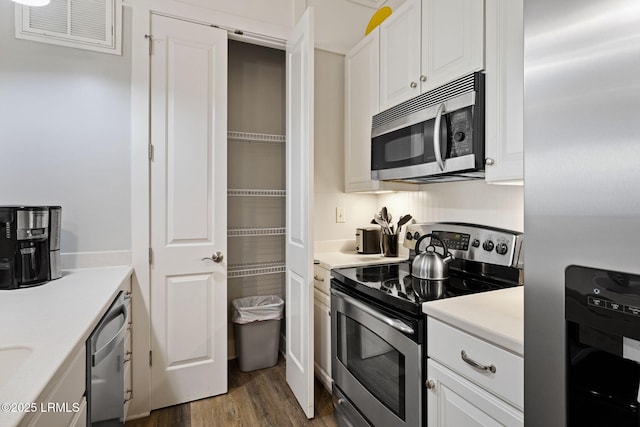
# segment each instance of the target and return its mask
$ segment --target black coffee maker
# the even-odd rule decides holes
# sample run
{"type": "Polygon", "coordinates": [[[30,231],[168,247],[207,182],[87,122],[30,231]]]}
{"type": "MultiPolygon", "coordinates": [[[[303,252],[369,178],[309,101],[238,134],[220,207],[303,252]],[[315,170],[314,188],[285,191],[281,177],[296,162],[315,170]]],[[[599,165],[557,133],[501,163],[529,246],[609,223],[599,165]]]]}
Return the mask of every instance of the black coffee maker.
{"type": "Polygon", "coordinates": [[[0,206],[0,289],[13,289],[44,284],[51,279],[49,230],[50,222],[50,210],[48,206],[0,206]]]}

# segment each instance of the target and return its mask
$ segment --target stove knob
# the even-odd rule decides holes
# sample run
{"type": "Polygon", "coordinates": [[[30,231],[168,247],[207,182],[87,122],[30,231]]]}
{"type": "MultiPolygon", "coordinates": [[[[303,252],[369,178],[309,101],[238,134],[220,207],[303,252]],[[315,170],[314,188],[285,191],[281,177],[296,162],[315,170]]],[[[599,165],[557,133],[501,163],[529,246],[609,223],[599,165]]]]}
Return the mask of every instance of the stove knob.
{"type": "Polygon", "coordinates": [[[419,232],[415,232],[413,236],[415,240],[418,240],[420,238],[420,234],[419,232]]]}
{"type": "Polygon", "coordinates": [[[473,248],[474,247],[478,247],[480,246],[480,242],[479,239],[474,239],[472,243],[473,248]]]}
{"type": "Polygon", "coordinates": [[[483,244],[483,249],[487,251],[492,251],[494,248],[494,243],[490,240],[485,240],[483,244]]]}
{"type": "Polygon", "coordinates": [[[413,236],[411,232],[407,232],[406,235],[406,239],[408,240],[412,240],[413,238],[413,236]]]}
{"type": "Polygon", "coordinates": [[[496,245],[496,252],[501,255],[503,255],[507,254],[508,250],[508,247],[506,243],[500,243],[496,245]]]}

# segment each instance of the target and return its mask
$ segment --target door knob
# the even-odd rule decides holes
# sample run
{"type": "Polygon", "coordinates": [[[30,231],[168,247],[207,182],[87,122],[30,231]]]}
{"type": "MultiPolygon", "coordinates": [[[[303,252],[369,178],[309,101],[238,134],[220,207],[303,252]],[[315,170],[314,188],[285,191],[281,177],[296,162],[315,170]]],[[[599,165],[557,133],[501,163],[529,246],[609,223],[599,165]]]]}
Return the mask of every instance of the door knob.
{"type": "Polygon", "coordinates": [[[223,254],[219,251],[217,251],[210,257],[205,257],[201,259],[202,261],[206,260],[210,260],[217,263],[220,263],[224,258],[223,254]]]}

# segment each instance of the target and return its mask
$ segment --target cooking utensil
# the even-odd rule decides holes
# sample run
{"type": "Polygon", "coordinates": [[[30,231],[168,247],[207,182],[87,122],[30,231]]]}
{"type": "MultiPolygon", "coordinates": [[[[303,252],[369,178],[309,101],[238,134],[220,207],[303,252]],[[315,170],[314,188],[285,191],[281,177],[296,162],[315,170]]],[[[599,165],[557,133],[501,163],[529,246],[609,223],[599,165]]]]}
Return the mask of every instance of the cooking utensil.
{"type": "Polygon", "coordinates": [[[387,220],[385,219],[383,215],[383,211],[382,210],[376,214],[374,218],[374,219],[382,228],[383,234],[392,234],[390,230],[389,224],[387,220]]]}
{"type": "Polygon", "coordinates": [[[412,264],[412,276],[422,279],[439,280],[448,279],[448,264],[455,258],[448,250],[445,243],[434,234],[427,234],[417,239],[415,247],[416,256],[412,264]],[[443,255],[438,254],[435,247],[432,243],[433,240],[439,241],[443,248],[443,255]],[[420,243],[427,238],[431,239],[429,245],[425,248],[424,252],[420,252],[420,243]],[[432,248],[431,252],[428,248],[432,248]]]}
{"type": "Polygon", "coordinates": [[[404,225],[412,219],[412,216],[408,214],[407,215],[401,216],[397,224],[396,234],[397,233],[399,233],[402,226],[404,225]]]}

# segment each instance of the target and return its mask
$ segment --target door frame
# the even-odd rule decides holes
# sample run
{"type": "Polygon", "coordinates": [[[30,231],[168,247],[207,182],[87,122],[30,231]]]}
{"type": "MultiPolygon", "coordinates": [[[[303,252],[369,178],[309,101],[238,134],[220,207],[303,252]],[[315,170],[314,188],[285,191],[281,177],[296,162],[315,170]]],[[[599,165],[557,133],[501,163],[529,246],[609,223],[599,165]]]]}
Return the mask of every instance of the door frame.
{"type": "Polygon", "coordinates": [[[254,37],[228,37],[267,46],[285,49],[286,40],[293,29],[294,16],[289,27],[266,23],[210,9],[198,7],[176,0],[135,0],[135,4],[128,5],[132,12],[131,40],[131,202],[132,264],[133,268],[132,285],[133,298],[132,303],[132,320],[135,326],[132,330],[132,342],[137,350],[132,362],[133,388],[136,392],[130,404],[128,418],[133,419],[148,416],[151,410],[151,371],[148,358],[142,355],[148,354],[151,359],[151,337],[150,308],[151,288],[149,255],[150,243],[150,170],[149,155],[150,133],[150,73],[149,42],[145,36],[150,34],[151,13],[201,23],[212,23],[228,29],[239,28],[254,37]]]}

